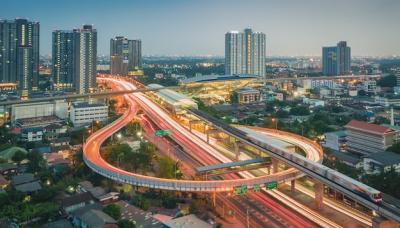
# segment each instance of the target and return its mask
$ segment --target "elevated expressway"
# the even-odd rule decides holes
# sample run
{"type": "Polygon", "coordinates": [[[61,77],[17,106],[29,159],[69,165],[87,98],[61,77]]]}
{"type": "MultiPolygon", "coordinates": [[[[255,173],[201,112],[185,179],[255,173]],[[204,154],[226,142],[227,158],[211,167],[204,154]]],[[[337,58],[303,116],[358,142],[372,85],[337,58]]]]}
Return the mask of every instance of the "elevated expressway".
{"type": "MultiPolygon", "coordinates": [[[[214,148],[191,133],[185,128],[179,124],[150,100],[141,93],[124,94],[124,96],[129,107],[122,117],[90,136],[86,142],[83,149],[85,163],[94,171],[106,177],[122,182],[138,186],[169,190],[199,192],[213,192],[232,191],[234,187],[243,186],[247,186],[251,188],[255,185],[263,186],[265,183],[274,181],[281,182],[298,178],[304,175],[295,169],[290,169],[271,175],[267,175],[256,177],[248,177],[245,179],[200,181],[166,179],[141,175],[125,171],[109,164],[100,156],[100,146],[105,140],[132,120],[135,116],[138,109],[138,105],[151,117],[154,122],[159,124],[164,129],[171,130],[173,139],[188,151],[192,151],[194,157],[197,150],[204,150],[213,153],[213,156],[218,157],[223,161],[223,156],[214,148]]],[[[131,83],[121,83],[119,79],[105,78],[103,79],[119,85],[121,89],[135,89],[130,87],[131,83]]],[[[322,158],[320,153],[314,154],[316,151],[307,151],[307,157],[316,159],[313,161],[320,161],[322,158]]]]}
{"type": "MultiPolygon", "coordinates": [[[[92,135],[88,140],[84,147],[84,161],[90,168],[102,175],[112,179],[134,185],[139,186],[169,190],[200,192],[214,192],[231,191],[234,187],[246,185],[251,188],[255,185],[262,185],[268,182],[275,181],[280,182],[295,179],[306,174],[348,195],[362,204],[386,217],[396,221],[400,220],[397,212],[385,205],[377,205],[356,194],[345,187],[339,185],[333,181],[327,180],[322,176],[315,173],[312,167],[307,167],[290,160],[292,156],[288,156],[287,151],[283,151],[277,148],[261,146],[240,137],[233,132],[228,132],[240,140],[261,150],[267,152],[273,157],[283,161],[296,169],[292,168],[273,175],[267,175],[255,177],[247,172],[241,172],[240,174],[244,179],[239,179],[211,181],[201,181],[181,180],[165,179],[140,175],[124,171],[109,164],[102,159],[99,152],[100,146],[104,141],[108,137],[117,131],[133,119],[136,113],[138,106],[156,123],[163,129],[167,129],[172,131],[172,137],[178,144],[183,145],[184,149],[191,152],[195,155],[197,150],[206,150],[220,161],[224,162],[228,162],[224,156],[220,154],[211,146],[189,132],[189,130],[180,125],[161,109],[141,93],[124,94],[127,103],[130,105],[126,113],[120,118],[111,124],[92,135]]],[[[105,80],[119,85],[122,90],[136,89],[131,83],[121,82],[121,79],[113,78],[102,78],[105,80]]],[[[296,145],[306,150],[307,158],[310,158],[310,150],[309,146],[313,147],[313,143],[305,142],[301,137],[296,139],[303,143],[296,145]]],[[[313,154],[313,166],[320,167],[317,162],[322,160],[321,153],[317,152],[317,154],[313,154]]],[[[300,137],[291,134],[287,134],[283,132],[279,132],[280,138],[300,137]]],[[[315,149],[320,152],[320,147],[315,149]]],[[[294,156],[297,160],[299,156],[294,156]]]]}

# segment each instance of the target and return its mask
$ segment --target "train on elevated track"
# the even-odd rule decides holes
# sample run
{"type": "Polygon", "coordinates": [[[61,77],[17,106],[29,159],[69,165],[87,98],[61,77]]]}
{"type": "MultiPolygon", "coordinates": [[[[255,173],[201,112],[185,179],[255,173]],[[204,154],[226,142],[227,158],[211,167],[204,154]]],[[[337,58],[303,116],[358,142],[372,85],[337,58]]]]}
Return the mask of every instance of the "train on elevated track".
{"type": "Polygon", "coordinates": [[[319,174],[323,177],[328,179],[341,186],[352,191],[357,194],[379,205],[382,201],[382,196],[380,191],[373,188],[362,183],[334,170],[316,162],[308,160],[308,159],[298,154],[292,153],[288,153],[279,149],[275,148],[252,137],[248,137],[246,133],[243,134],[246,134],[245,139],[259,146],[271,151],[308,169],[315,173],[319,174]]]}

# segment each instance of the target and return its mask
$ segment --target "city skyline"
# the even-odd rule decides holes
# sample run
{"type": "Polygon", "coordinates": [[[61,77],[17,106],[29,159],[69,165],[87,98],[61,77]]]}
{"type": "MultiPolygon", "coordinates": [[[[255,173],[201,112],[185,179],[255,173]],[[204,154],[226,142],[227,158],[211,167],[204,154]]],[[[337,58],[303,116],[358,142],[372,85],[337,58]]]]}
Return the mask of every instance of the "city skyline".
{"type": "Polygon", "coordinates": [[[117,4],[102,2],[96,5],[94,1],[85,1],[78,4],[48,1],[41,1],[32,3],[28,1],[5,1],[0,11],[2,19],[27,18],[41,23],[41,55],[51,54],[51,34],[53,30],[75,27],[79,27],[83,24],[94,24],[99,34],[99,55],[108,55],[107,45],[110,38],[120,35],[143,40],[143,55],[181,55],[192,56],[209,55],[224,56],[224,34],[228,31],[249,26],[258,31],[265,33],[267,41],[267,56],[321,56],[321,46],[326,46],[339,40],[345,40],[352,45],[352,52],[354,56],[383,56],[400,55],[400,46],[398,42],[400,35],[396,23],[400,18],[397,12],[400,7],[400,2],[391,0],[379,1],[337,1],[333,2],[323,1],[309,1],[305,3],[296,2],[287,0],[282,2],[272,1],[264,2],[256,1],[252,4],[236,1],[220,1],[216,2],[206,1],[199,2],[189,1],[185,2],[175,1],[162,2],[122,1],[117,4]],[[235,15],[242,10],[241,18],[235,15]],[[62,12],[55,10],[48,10],[62,8],[62,12]],[[91,10],[81,10],[93,6],[91,10]],[[347,7],[343,8],[343,2],[347,7]]]}

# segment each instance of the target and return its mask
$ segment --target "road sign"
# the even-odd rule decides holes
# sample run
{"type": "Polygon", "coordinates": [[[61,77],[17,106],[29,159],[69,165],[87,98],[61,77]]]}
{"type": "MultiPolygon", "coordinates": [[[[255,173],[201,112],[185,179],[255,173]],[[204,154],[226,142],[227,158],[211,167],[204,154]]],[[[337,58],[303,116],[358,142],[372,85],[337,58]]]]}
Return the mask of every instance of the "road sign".
{"type": "Polygon", "coordinates": [[[255,184],[253,187],[253,192],[259,192],[260,190],[260,185],[259,184],[255,184]]]}
{"type": "Polygon", "coordinates": [[[163,137],[166,136],[170,136],[171,134],[171,132],[167,130],[156,130],[155,132],[155,136],[163,137]]]}
{"type": "Polygon", "coordinates": [[[242,195],[246,194],[247,190],[247,186],[238,186],[240,187],[235,187],[234,190],[235,195],[242,195]]]}
{"type": "Polygon", "coordinates": [[[267,190],[276,189],[278,185],[279,184],[275,181],[271,181],[273,182],[269,182],[265,183],[265,186],[267,190]]]}

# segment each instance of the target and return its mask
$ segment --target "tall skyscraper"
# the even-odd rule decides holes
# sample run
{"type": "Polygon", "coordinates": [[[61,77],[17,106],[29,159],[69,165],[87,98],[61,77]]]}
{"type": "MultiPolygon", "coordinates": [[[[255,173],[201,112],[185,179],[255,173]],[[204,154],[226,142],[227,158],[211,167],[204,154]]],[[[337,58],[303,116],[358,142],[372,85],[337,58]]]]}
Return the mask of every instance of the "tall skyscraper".
{"type": "Polygon", "coordinates": [[[398,70],[395,72],[396,80],[396,86],[400,87],[400,70],[398,70]]]}
{"type": "Polygon", "coordinates": [[[74,70],[73,66],[74,62],[73,55],[74,45],[73,47],[74,34],[72,30],[57,30],[53,31],[52,38],[52,72],[53,90],[62,90],[69,91],[74,89],[74,70]]]}
{"type": "Polygon", "coordinates": [[[266,45],[266,37],[264,33],[258,32],[254,32],[249,27],[243,31],[245,32],[232,31],[225,34],[225,74],[252,74],[257,75],[263,77],[265,76],[265,67],[266,45]]]}
{"type": "Polygon", "coordinates": [[[110,40],[110,68],[112,74],[127,75],[128,71],[131,70],[140,69],[142,65],[141,46],[141,40],[130,40],[127,38],[122,36],[118,36],[110,40]]]}
{"type": "Polygon", "coordinates": [[[96,76],[97,42],[97,31],[90,25],[85,25],[80,29],[73,29],[73,53],[74,83],[76,92],[80,94],[84,93],[93,92],[96,87],[96,76]]]}
{"type": "Polygon", "coordinates": [[[128,45],[129,53],[128,51],[128,55],[129,65],[128,66],[129,70],[134,70],[143,68],[142,67],[142,44],[141,40],[129,40],[128,45]]]}
{"type": "Polygon", "coordinates": [[[350,47],[347,46],[347,42],[345,41],[341,41],[336,45],[338,46],[328,47],[323,47],[322,52],[322,56],[323,74],[327,76],[342,75],[350,74],[351,70],[351,51],[350,47]]]}
{"type": "Polygon", "coordinates": [[[14,21],[6,20],[0,20],[0,82],[9,82],[18,83],[18,89],[22,97],[27,97],[30,91],[37,90],[39,69],[39,22],[32,22],[25,19],[15,19],[14,21]]]}

